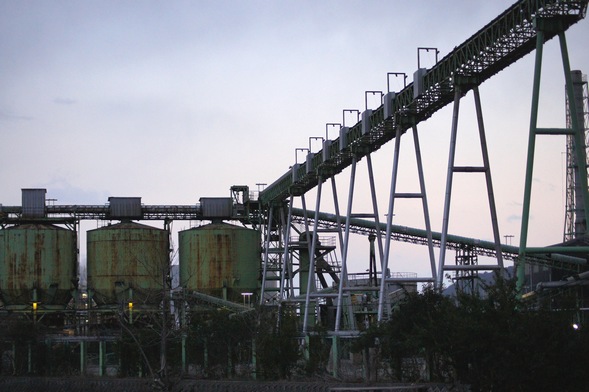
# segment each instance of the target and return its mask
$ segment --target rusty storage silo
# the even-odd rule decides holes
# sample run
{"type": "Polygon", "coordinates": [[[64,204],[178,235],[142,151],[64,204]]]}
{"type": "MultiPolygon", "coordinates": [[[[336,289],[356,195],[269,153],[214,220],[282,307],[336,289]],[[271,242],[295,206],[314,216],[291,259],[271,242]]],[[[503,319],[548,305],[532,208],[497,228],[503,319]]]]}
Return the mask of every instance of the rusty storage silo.
{"type": "Polygon", "coordinates": [[[256,230],[236,226],[220,222],[214,222],[207,225],[179,232],[179,247],[180,283],[188,291],[196,291],[220,297],[226,295],[228,300],[241,301],[243,293],[251,293],[256,295],[260,285],[259,281],[261,261],[261,248],[260,233],[256,230]]]}
{"type": "Polygon", "coordinates": [[[99,307],[131,302],[139,306],[146,305],[159,305],[169,267],[169,232],[164,230],[133,222],[121,222],[121,223],[87,231],[87,276],[88,292],[99,307]]]}
{"type": "Polygon", "coordinates": [[[31,307],[35,302],[38,309],[64,309],[71,298],[71,290],[77,287],[77,240],[75,231],[48,224],[23,224],[0,230],[0,288],[1,300],[7,308],[24,308],[31,307]]]}

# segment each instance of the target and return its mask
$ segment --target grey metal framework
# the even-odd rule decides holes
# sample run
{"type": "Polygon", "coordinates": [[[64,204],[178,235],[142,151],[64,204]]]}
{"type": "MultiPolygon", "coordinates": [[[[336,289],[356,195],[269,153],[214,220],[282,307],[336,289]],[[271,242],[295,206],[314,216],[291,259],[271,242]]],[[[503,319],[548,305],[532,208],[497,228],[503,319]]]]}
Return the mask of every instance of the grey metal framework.
{"type": "MultiPolygon", "coordinates": [[[[575,101],[574,85],[569,60],[566,38],[559,19],[547,18],[536,21],[537,34],[531,110],[526,167],[526,175],[524,185],[524,198],[523,202],[519,252],[517,267],[517,285],[520,292],[524,290],[526,264],[528,255],[545,252],[547,248],[533,248],[527,246],[529,226],[531,197],[536,137],[544,135],[564,135],[574,138],[574,145],[580,148],[574,148],[574,160],[579,163],[587,161],[585,145],[585,131],[582,127],[582,116],[577,115],[577,105],[569,105],[569,112],[570,126],[566,128],[542,128],[538,126],[538,118],[540,87],[544,44],[546,40],[545,35],[557,33],[559,40],[565,81],[567,101],[571,102],[575,101]]],[[[576,206],[577,211],[582,211],[583,216],[576,218],[585,224],[580,226],[580,232],[575,234],[579,236],[588,234],[586,224],[589,220],[589,191],[586,165],[580,164],[575,167],[576,172],[575,177],[576,185],[580,193],[577,198],[582,204],[576,206]]],[[[589,247],[585,246],[564,247],[562,251],[583,256],[589,254],[589,247]]]]}
{"type": "MultiPolygon", "coordinates": [[[[48,219],[59,220],[111,220],[111,210],[109,205],[47,205],[45,208],[48,219]]],[[[199,204],[193,205],[145,205],[141,206],[141,220],[198,220],[203,219],[202,212],[199,204]]],[[[18,206],[2,206],[0,209],[0,224],[5,224],[13,222],[22,223],[27,219],[22,217],[22,207],[18,206]]]]}
{"type": "MultiPolygon", "coordinates": [[[[423,281],[434,281],[439,288],[445,271],[470,272],[482,269],[502,269],[505,248],[501,245],[494,200],[489,160],[486,145],[478,86],[491,77],[524,56],[555,36],[564,37],[564,32],[572,25],[585,17],[588,1],[542,1],[522,0],[517,2],[429,69],[418,69],[414,75],[414,80],[399,92],[387,91],[381,94],[381,105],[373,110],[366,107],[364,112],[358,112],[358,122],[349,128],[343,124],[326,124],[340,126],[339,138],[329,140],[326,135],[321,150],[315,153],[308,149],[305,163],[295,162],[288,171],[262,191],[259,198],[261,209],[266,211],[267,232],[266,245],[278,241],[279,257],[271,258],[269,252],[265,253],[263,277],[269,270],[287,272],[289,268],[288,240],[294,216],[292,203],[297,196],[302,203],[302,222],[306,230],[316,234],[320,228],[319,219],[311,220],[308,215],[319,216],[321,210],[322,184],[331,181],[335,210],[334,228],[339,234],[342,251],[342,271],[338,292],[336,326],[337,333],[346,285],[348,240],[355,216],[353,209],[354,183],[357,161],[367,158],[374,212],[369,213],[370,223],[378,239],[381,271],[387,270],[391,238],[394,231],[392,222],[395,201],[404,198],[421,198],[426,226],[424,238],[431,250],[434,241],[429,222],[426,194],[422,174],[417,125],[448,104],[454,101],[454,110],[444,212],[443,229],[439,239],[440,257],[436,271],[435,260],[431,256],[432,272],[431,277],[423,277],[423,281]],[[445,265],[445,254],[449,244],[448,224],[453,174],[458,173],[481,173],[485,174],[494,241],[487,250],[497,261],[497,265],[445,265]],[[482,167],[455,167],[454,162],[457,117],[460,100],[471,90],[474,94],[483,162],[482,167]],[[387,220],[385,227],[379,222],[371,172],[371,154],[392,139],[396,139],[387,220]],[[400,139],[410,128],[413,132],[416,158],[420,180],[420,191],[409,194],[397,194],[396,187],[400,139]],[[349,166],[351,173],[346,213],[340,214],[334,178],[349,166]],[[315,209],[306,208],[305,193],[316,187],[315,209]]],[[[511,254],[528,257],[528,261],[563,259],[573,270],[583,263],[584,259],[554,254],[565,249],[529,249],[526,256],[520,250],[511,254]]],[[[305,299],[303,332],[306,332],[310,302],[313,295],[309,278],[305,299]]],[[[385,307],[384,289],[387,279],[382,272],[378,316],[380,321],[385,307]]],[[[284,286],[293,286],[293,282],[281,284],[278,299],[289,296],[284,286]]],[[[314,238],[309,240],[309,254],[314,254],[316,244],[314,238]]],[[[280,279],[290,280],[293,275],[286,275],[280,279]]],[[[311,272],[315,267],[311,259],[311,272]]],[[[380,92],[367,91],[372,94],[380,92]]]]}
{"type": "MultiPolygon", "coordinates": [[[[564,134],[576,137],[576,145],[581,145],[581,133],[575,109],[571,109],[571,124],[565,129],[543,129],[536,126],[542,48],[546,41],[556,36],[560,39],[569,101],[573,99],[572,86],[564,31],[585,17],[589,0],[520,0],[440,60],[431,69],[418,69],[412,82],[398,92],[369,91],[365,94],[380,94],[381,104],[377,109],[347,110],[357,115],[358,121],[350,128],[343,124],[326,124],[339,127],[339,138],[332,140],[322,138],[322,149],[315,153],[308,149],[305,163],[295,162],[291,169],[261,192],[258,200],[250,200],[246,186],[232,186],[234,214],[229,218],[261,226],[264,243],[261,304],[267,299],[266,292],[271,292],[279,307],[283,300],[302,302],[303,332],[307,333],[312,313],[311,304],[322,298],[336,299],[335,331],[331,331],[334,341],[332,348],[335,376],[337,376],[338,336],[353,336],[359,332],[352,317],[346,326],[342,324],[344,308],[351,315],[351,291],[378,291],[378,321],[382,320],[386,308],[385,287],[390,282],[435,282],[439,288],[444,271],[461,272],[465,276],[480,269],[502,269],[502,259],[518,259],[518,274],[523,271],[523,264],[531,262],[555,266],[577,272],[587,262],[586,258],[569,256],[573,248],[563,246],[536,248],[527,247],[527,236],[535,135],[540,134],[564,134]],[[536,48],[536,61],[521,236],[520,247],[501,245],[499,239],[478,86],[536,48]],[[454,108],[442,234],[431,231],[419,144],[417,125],[451,102],[454,108]],[[453,174],[458,173],[485,173],[494,238],[492,242],[453,236],[447,233],[453,174]],[[457,167],[453,164],[459,102],[470,90],[474,93],[483,159],[483,167],[457,167]],[[347,258],[351,235],[354,231],[374,235],[379,251],[371,251],[380,258],[380,286],[354,288],[348,285],[347,258]],[[402,277],[386,276],[391,239],[428,245],[431,275],[423,277],[402,277]],[[316,270],[317,251],[322,249],[317,234],[322,231],[337,233],[342,262],[339,279],[334,279],[338,292],[317,292],[312,277],[316,270]],[[376,198],[371,154],[395,138],[395,149],[386,223],[380,223],[376,198]],[[419,191],[412,193],[397,193],[396,188],[401,138],[410,128],[412,132],[419,179],[419,191]],[[422,230],[392,225],[395,200],[408,198],[421,199],[426,228],[422,230]],[[352,210],[357,162],[364,158],[367,162],[373,210],[362,218],[352,210]],[[309,255],[308,280],[301,279],[299,293],[295,291],[292,249],[306,249],[309,255]],[[335,177],[349,166],[351,170],[346,210],[341,214],[335,177]],[[322,185],[330,181],[335,214],[321,214],[322,185]],[[467,261],[453,266],[445,265],[445,249],[469,249],[462,253],[467,261]],[[317,186],[315,206],[313,210],[306,209],[305,193],[317,186]],[[480,265],[474,261],[477,255],[496,257],[497,265],[480,265]],[[306,241],[292,241],[291,234],[297,221],[305,227],[296,233],[306,241]],[[433,252],[435,246],[440,246],[440,258],[437,269],[433,252]],[[302,209],[293,208],[294,197],[300,197],[302,209]],[[276,281],[274,288],[269,285],[270,281],[276,281]]],[[[77,225],[82,219],[103,220],[119,219],[109,205],[47,205],[42,218],[24,215],[21,207],[0,207],[0,226],[22,223],[44,221],[77,225]]],[[[139,220],[164,220],[167,226],[171,220],[208,220],[200,204],[190,205],[142,205],[132,218],[139,220]]],[[[587,173],[579,175],[585,222],[589,213],[587,173]]],[[[587,162],[584,149],[576,148],[576,162],[587,162]]],[[[589,253],[589,247],[575,247],[574,251],[589,253]]]]}
{"type": "MultiPolygon", "coordinates": [[[[586,223],[583,219],[584,215],[582,211],[577,210],[577,206],[583,205],[580,198],[582,194],[578,188],[579,180],[575,178],[579,173],[577,162],[575,158],[575,138],[570,135],[566,135],[566,192],[565,223],[563,241],[569,241],[583,234],[586,223]]],[[[581,71],[573,71],[571,76],[573,84],[574,102],[570,102],[567,94],[566,105],[566,124],[567,128],[572,128],[571,110],[570,106],[575,105],[579,125],[583,128],[585,145],[581,147],[587,149],[589,144],[589,91],[587,79],[587,75],[583,75],[581,71]]],[[[589,164],[585,162],[585,168],[589,164]]]]}

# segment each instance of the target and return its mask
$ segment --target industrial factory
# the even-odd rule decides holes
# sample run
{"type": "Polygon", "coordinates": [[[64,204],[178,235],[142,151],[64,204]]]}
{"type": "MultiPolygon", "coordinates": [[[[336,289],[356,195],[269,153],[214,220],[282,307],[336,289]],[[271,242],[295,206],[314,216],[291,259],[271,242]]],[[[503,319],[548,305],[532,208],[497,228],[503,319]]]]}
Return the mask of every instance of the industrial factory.
{"type": "MultiPolygon", "coordinates": [[[[531,300],[563,288],[586,284],[589,249],[585,243],[589,211],[587,171],[586,141],[589,108],[586,75],[570,69],[564,31],[585,17],[588,1],[542,1],[520,0],[440,60],[436,48],[418,48],[418,67],[412,75],[389,73],[386,79],[401,77],[404,86],[397,91],[367,91],[364,98],[377,96],[379,106],[343,111],[343,123],[327,123],[325,137],[315,137],[322,147],[295,150],[295,161],[278,179],[254,191],[247,185],[230,185],[227,196],[201,197],[191,205],[144,204],[141,196],[113,195],[99,205],[60,204],[51,199],[51,188],[21,188],[22,202],[14,206],[0,204],[0,374],[130,376],[158,378],[168,371],[196,376],[237,376],[250,379],[267,378],[275,354],[285,358],[295,351],[311,364],[321,354],[322,365],[334,378],[367,371],[369,353],[356,353],[353,342],[374,326],[391,319],[402,301],[425,286],[441,292],[448,278],[461,293],[478,293],[479,273],[506,275],[506,261],[513,262],[518,291],[531,300]],[[536,56],[530,136],[518,246],[501,242],[478,86],[530,52],[536,56]],[[536,136],[557,135],[566,137],[567,195],[565,235],[561,244],[532,248],[528,240],[536,136]],[[453,105],[449,157],[441,232],[432,230],[417,126],[446,105],[453,105]],[[566,84],[567,124],[562,128],[543,128],[536,126],[543,43],[553,38],[560,40],[566,84]],[[484,187],[473,187],[471,196],[488,200],[488,210],[479,212],[491,223],[492,240],[453,235],[449,230],[454,174],[485,176],[484,187]],[[460,102],[468,93],[474,97],[482,157],[480,166],[459,166],[454,163],[460,102]],[[389,141],[395,144],[388,204],[378,207],[371,155],[389,141]],[[401,138],[412,134],[414,145],[405,147],[416,160],[418,189],[406,193],[397,190],[401,138]],[[390,255],[393,242],[411,243],[427,250],[418,272],[396,270],[390,255]],[[394,224],[396,200],[414,200],[423,219],[423,229],[394,224]],[[366,163],[372,210],[355,212],[356,168],[360,160],[366,163]],[[365,249],[360,271],[352,271],[350,257],[351,235],[362,236],[365,249]],[[432,68],[420,67],[419,55],[435,52],[436,62],[432,68]],[[335,184],[344,171],[349,174],[347,199],[335,184]],[[315,199],[310,208],[305,197],[311,190],[315,199]],[[92,222],[96,228],[82,230],[83,222],[92,222]],[[173,222],[184,222],[182,230],[174,230],[173,222]],[[329,137],[329,130],[336,129],[337,137],[329,137]]],[[[585,297],[583,293],[579,298],[579,324],[584,322],[585,297]]]]}
{"type": "MultiPolygon", "coordinates": [[[[23,349],[13,335],[25,322],[36,325],[48,347],[65,344],[75,346],[82,372],[88,372],[88,349],[99,349],[98,362],[93,364],[98,375],[107,374],[107,358],[113,343],[120,339],[120,323],[135,325],[153,322],[152,317],[166,311],[172,329],[184,330],[192,312],[198,314],[224,309],[239,313],[250,312],[256,307],[303,303],[309,286],[315,298],[308,325],[319,324],[331,329],[335,326],[337,289],[341,274],[341,264],[335,254],[335,237],[317,236],[324,242],[315,246],[315,274],[311,274],[308,242],[304,232],[289,245],[289,277],[264,267],[262,227],[258,199],[252,199],[248,187],[232,187],[235,198],[202,198],[196,205],[156,206],[142,205],[140,197],[112,197],[102,206],[77,206],[47,205],[47,189],[22,189],[22,207],[2,207],[0,295],[2,310],[2,325],[5,330],[4,352],[15,364],[26,362],[27,371],[34,373],[38,355],[31,344],[23,349]],[[81,220],[97,220],[105,225],[86,232],[86,264],[81,266],[79,255],[79,228],[81,220]],[[177,233],[177,258],[172,247],[170,224],[174,219],[200,223],[177,233]],[[163,222],[163,229],[138,221],[163,222]]],[[[376,310],[370,303],[377,289],[377,272],[375,267],[368,273],[350,275],[348,290],[354,290],[350,304],[351,315],[345,317],[355,330],[364,328],[376,310]]],[[[401,285],[387,284],[387,291],[399,296],[401,285]]],[[[408,286],[414,289],[417,282],[409,282],[408,286]]],[[[187,352],[180,354],[186,360],[187,352]]]]}

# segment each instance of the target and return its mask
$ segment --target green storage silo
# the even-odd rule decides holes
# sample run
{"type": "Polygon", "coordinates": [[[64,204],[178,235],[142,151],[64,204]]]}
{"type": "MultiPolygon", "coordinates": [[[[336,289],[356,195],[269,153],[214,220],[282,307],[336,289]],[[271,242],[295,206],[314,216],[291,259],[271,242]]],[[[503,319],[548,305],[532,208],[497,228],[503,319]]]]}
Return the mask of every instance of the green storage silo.
{"type": "Polygon", "coordinates": [[[87,232],[87,272],[88,292],[99,307],[133,302],[135,306],[159,306],[164,288],[164,283],[169,271],[169,232],[164,230],[133,222],[120,222],[122,223],[107,226],[87,232]]]}
{"type": "Polygon", "coordinates": [[[53,225],[47,224],[24,224],[0,230],[0,292],[2,303],[8,308],[28,308],[36,301],[38,309],[62,309],[66,307],[71,297],[71,290],[77,287],[77,239],[74,231],[53,225]]]}
{"type": "Polygon", "coordinates": [[[256,297],[260,286],[261,248],[261,239],[259,231],[223,223],[215,222],[207,225],[179,232],[179,247],[180,283],[188,292],[195,291],[220,297],[227,295],[227,299],[235,301],[243,301],[243,293],[251,293],[256,297]]]}

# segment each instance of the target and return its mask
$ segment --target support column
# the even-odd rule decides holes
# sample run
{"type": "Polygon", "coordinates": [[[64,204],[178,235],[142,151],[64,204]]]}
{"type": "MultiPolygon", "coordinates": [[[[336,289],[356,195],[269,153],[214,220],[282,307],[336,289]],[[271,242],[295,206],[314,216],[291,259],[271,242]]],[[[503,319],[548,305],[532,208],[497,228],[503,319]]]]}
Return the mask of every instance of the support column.
{"type": "MultiPolygon", "coordinates": [[[[186,374],[188,369],[187,368],[187,332],[182,332],[181,340],[181,350],[182,370],[182,374],[186,374]]],[[[182,305],[180,311],[180,319],[181,327],[184,331],[188,328],[187,321],[187,314],[186,306],[189,306],[186,301],[185,293],[182,298],[182,305]]]]}
{"type": "Polygon", "coordinates": [[[100,341],[99,342],[99,376],[105,376],[106,370],[105,361],[106,363],[106,342],[102,340],[100,341]]]}
{"type": "Polygon", "coordinates": [[[412,128],[417,167],[420,186],[420,196],[422,200],[422,207],[424,215],[425,229],[426,229],[428,245],[428,253],[430,261],[430,267],[433,281],[436,282],[436,270],[434,250],[433,241],[427,196],[423,166],[420,146],[417,128],[414,124],[412,128]]]}
{"type": "Polygon", "coordinates": [[[466,77],[462,78],[456,77],[454,105],[447,172],[446,188],[440,250],[440,254],[436,284],[436,289],[442,290],[444,274],[446,268],[445,263],[449,225],[453,178],[454,173],[484,173],[485,177],[494,242],[497,265],[466,266],[456,265],[452,267],[452,271],[475,273],[479,270],[494,270],[498,268],[503,270],[502,248],[498,225],[496,208],[492,183],[492,179],[481,105],[480,96],[476,81],[466,77]],[[460,102],[463,92],[467,88],[472,88],[474,96],[475,107],[481,152],[483,160],[483,166],[455,166],[457,134],[460,102]]]}
{"type": "Polygon", "coordinates": [[[230,345],[228,345],[227,348],[227,376],[230,380],[232,378],[233,368],[232,354],[232,350],[230,345]]]}
{"type": "Polygon", "coordinates": [[[335,378],[339,378],[340,362],[340,340],[339,336],[333,334],[332,339],[331,352],[332,358],[331,356],[332,366],[332,376],[335,378]]]}
{"type": "MultiPolygon", "coordinates": [[[[290,261],[290,252],[289,254],[290,238],[289,234],[292,221],[293,196],[290,195],[288,210],[287,221],[284,230],[283,234],[284,240],[284,249],[282,270],[281,274],[280,289],[280,298],[281,300],[287,297],[294,296],[294,290],[292,265],[290,261]],[[285,279],[288,275],[289,291],[286,291],[285,283],[285,279]]],[[[280,312],[279,315],[280,318],[280,312]]]]}
{"type": "Polygon", "coordinates": [[[208,339],[204,337],[203,359],[203,365],[205,372],[208,370],[208,339]]]}
{"type": "Polygon", "coordinates": [[[341,227],[342,227],[341,222],[341,218],[339,206],[339,202],[335,176],[331,176],[331,183],[333,200],[335,213],[337,230],[341,256],[343,257],[344,241],[342,232],[341,227]]]}
{"type": "MultiPolygon", "coordinates": [[[[519,295],[523,294],[525,282],[525,274],[526,256],[528,252],[541,253],[537,249],[527,248],[527,241],[529,224],[535,145],[536,135],[542,134],[549,135],[573,135],[576,146],[583,146],[585,133],[578,121],[577,109],[574,104],[569,106],[571,121],[571,129],[537,128],[539,106],[539,94],[545,29],[559,29],[557,21],[539,19],[535,21],[538,30],[537,34],[536,51],[531,109],[526,170],[519,253],[517,267],[517,288],[519,295]]],[[[578,175],[580,189],[582,193],[584,219],[589,222],[589,195],[586,164],[587,160],[585,148],[575,148],[575,160],[580,163],[577,167],[580,171],[582,167],[585,172],[578,175]]],[[[567,47],[564,31],[559,31],[558,34],[561,51],[566,88],[568,102],[574,102],[574,93],[567,47]]],[[[566,252],[585,252],[584,247],[569,247],[566,252]]],[[[546,253],[553,253],[548,248],[546,253]]]]}
{"type": "Polygon", "coordinates": [[[394,206],[397,180],[400,145],[400,141],[402,133],[401,128],[397,127],[396,131],[394,153],[389,199],[387,218],[385,244],[381,269],[382,273],[381,278],[379,295],[378,314],[377,319],[379,323],[383,320],[385,301],[386,280],[387,276],[386,271],[388,270],[390,249],[394,206]]]}
{"type": "MultiPolygon", "coordinates": [[[[381,267],[382,265],[384,251],[381,228],[380,223],[380,215],[378,207],[376,191],[371,155],[369,152],[366,156],[370,189],[374,215],[376,232],[376,237],[378,248],[378,253],[381,267]]],[[[376,275],[376,269],[375,271],[375,277],[376,275]]]]}
{"type": "Polygon", "coordinates": [[[449,226],[449,217],[451,197],[453,177],[453,173],[456,145],[456,139],[461,93],[462,92],[460,85],[455,85],[455,91],[451,132],[450,147],[447,170],[446,186],[444,208],[440,247],[440,252],[437,278],[436,283],[436,288],[440,290],[443,282],[443,274],[444,270],[446,253],[447,237],[449,226]]]}
{"type": "Polygon", "coordinates": [[[86,374],[87,366],[87,346],[86,342],[84,340],[80,341],[80,373],[82,376],[86,374]]]}
{"type": "Polygon", "coordinates": [[[27,345],[28,353],[27,357],[28,361],[28,374],[32,374],[33,370],[32,355],[32,346],[30,342],[27,345]]]}
{"type": "MultiPolygon", "coordinates": [[[[580,172],[578,176],[580,182],[579,186],[582,193],[582,198],[584,213],[584,218],[586,223],[585,228],[585,235],[587,232],[587,222],[589,222],[589,182],[587,174],[587,154],[585,146],[585,134],[584,125],[582,121],[583,116],[578,113],[576,105],[571,105],[570,111],[571,117],[571,125],[576,145],[580,147],[575,149],[575,157],[579,163],[576,168],[580,172]]],[[[561,50],[567,95],[569,102],[575,102],[575,97],[574,84],[572,78],[565,33],[561,32],[558,34],[561,50]]]]}
{"type": "Polygon", "coordinates": [[[389,262],[393,219],[395,201],[397,198],[410,199],[421,199],[425,228],[427,233],[428,249],[431,273],[431,277],[424,277],[423,281],[435,282],[436,278],[436,270],[430,219],[421,153],[418,135],[417,128],[414,124],[412,127],[413,132],[414,148],[415,157],[418,173],[420,190],[416,193],[400,193],[396,192],[397,179],[398,175],[398,168],[400,156],[400,146],[402,134],[401,126],[397,128],[395,138],[395,144],[389,201],[389,205],[387,217],[386,236],[384,252],[381,255],[382,272],[381,277],[379,297],[378,321],[382,321],[384,314],[384,309],[387,304],[386,295],[387,280],[392,280],[387,274],[389,262]]]}
{"type": "Polygon", "coordinates": [[[186,342],[187,338],[185,334],[182,334],[181,343],[181,357],[182,365],[181,363],[182,369],[182,374],[186,374],[187,372],[187,363],[186,346],[186,342]]]}
{"type": "MultiPolygon", "coordinates": [[[[347,259],[349,240],[349,229],[352,209],[355,178],[357,159],[355,154],[352,159],[349,189],[348,198],[348,202],[344,235],[342,255],[342,270],[340,276],[340,281],[338,287],[338,292],[336,312],[335,329],[336,332],[340,330],[341,324],[343,300],[343,291],[344,287],[347,282],[347,259]]],[[[353,319],[353,313],[348,316],[353,319]]],[[[317,219],[318,215],[316,215],[317,219]]]]}
{"type": "Polygon", "coordinates": [[[16,365],[17,361],[17,355],[16,344],[13,340],[12,345],[12,374],[15,375],[17,374],[17,369],[16,365]]]}
{"type": "Polygon", "coordinates": [[[477,115],[477,120],[479,131],[479,135],[483,160],[483,166],[487,188],[488,199],[492,225],[497,261],[502,270],[504,267],[500,235],[499,230],[497,214],[491,175],[490,164],[483,118],[482,112],[482,108],[478,86],[474,86],[473,90],[475,102],[475,107],[477,115]]]}
{"type": "Polygon", "coordinates": [[[257,379],[257,358],[256,343],[254,337],[251,342],[252,356],[252,379],[255,380],[257,379]]]}
{"type": "Polygon", "coordinates": [[[529,224],[530,204],[534,158],[539,97],[539,90],[541,74],[543,45],[544,41],[544,34],[542,30],[538,30],[537,34],[535,64],[534,71],[531,112],[528,139],[528,146],[524,187],[524,197],[522,211],[522,218],[520,234],[520,245],[516,271],[517,281],[517,288],[518,294],[522,292],[525,281],[525,266],[527,239],[529,224]]]}
{"type": "MultiPolygon", "coordinates": [[[[268,224],[266,227],[266,237],[264,243],[264,254],[262,276],[262,280],[260,292],[260,305],[261,307],[264,303],[265,290],[266,284],[267,270],[269,259],[269,252],[271,231],[273,215],[274,208],[270,207],[269,210],[268,224]]],[[[281,281],[281,291],[282,289],[282,279],[281,281]]]]}
{"type": "MultiPolygon", "coordinates": [[[[307,284],[307,290],[305,300],[305,304],[303,326],[303,333],[306,333],[308,329],[309,312],[310,302],[310,294],[313,289],[314,285],[313,285],[315,277],[315,251],[318,238],[317,230],[318,226],[318,219],[314,220],[313,236],[311,243],[311,248],[309,252],[310,256],[309,277],[307,284]]],[[[322,184],[323,180],[319,175],[317,189],[315,213],[315,217],[319,217],[321,196],[322,184]]]]}

